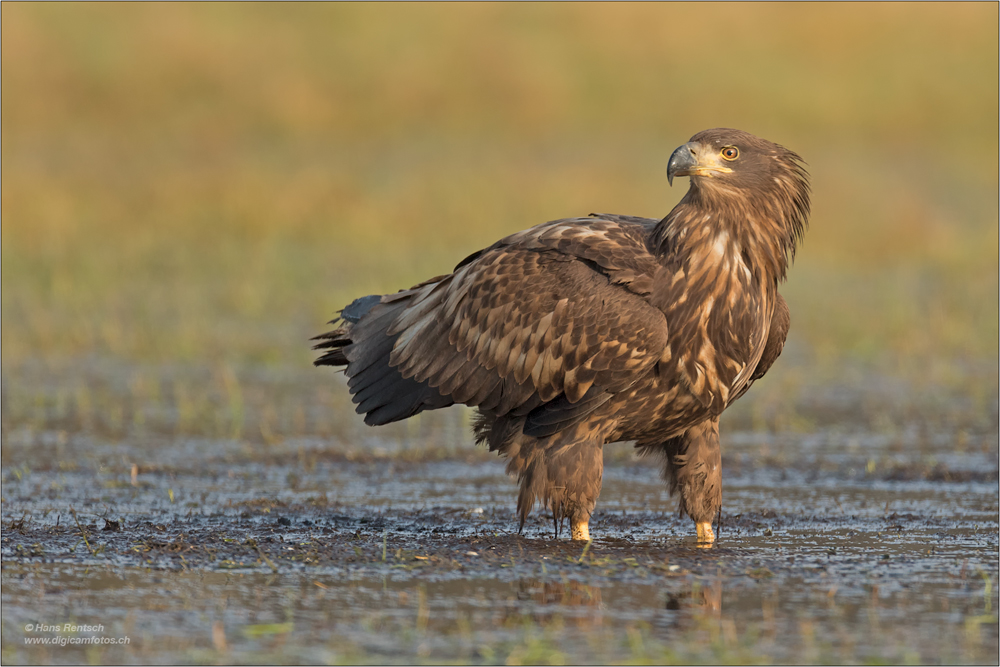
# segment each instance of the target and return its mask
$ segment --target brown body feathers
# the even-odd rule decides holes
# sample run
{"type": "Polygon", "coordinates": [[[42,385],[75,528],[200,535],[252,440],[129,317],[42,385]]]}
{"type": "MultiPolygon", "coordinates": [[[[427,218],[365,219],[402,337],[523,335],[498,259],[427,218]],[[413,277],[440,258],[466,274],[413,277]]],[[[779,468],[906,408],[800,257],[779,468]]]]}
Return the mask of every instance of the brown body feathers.
{"type": "Polygon", "coordinates": [[[809,181],[799,156],[781,147],[738,130],[717,129],[699,133],[672,155],[667,176],[691,176],[691,188],[662,221],[610,214],[558,220],[515,233],[468,257],[451,272],[395,294],[360,298],[341,311],[340,327],[319,337],[317,365],[344,366],[357,411],[373,426],[403,419],[422,411],[460,403],[478,408],[476,438],[508,458],[508,471],[520,480],[518,507],[522,523],[537,500],[549,506],[557,523],[563,516],[586,524],[601,488],[603,444],[631,440],[645,452],[662,455],[671,490],[681,493],[681,509],[697,522],[711,521],[721,504],[721,469],[718,441],[718,416],[767,370],[780,353],[789,324],[789,311],[777,290],[804,230],[809,210],[809,181]]]}

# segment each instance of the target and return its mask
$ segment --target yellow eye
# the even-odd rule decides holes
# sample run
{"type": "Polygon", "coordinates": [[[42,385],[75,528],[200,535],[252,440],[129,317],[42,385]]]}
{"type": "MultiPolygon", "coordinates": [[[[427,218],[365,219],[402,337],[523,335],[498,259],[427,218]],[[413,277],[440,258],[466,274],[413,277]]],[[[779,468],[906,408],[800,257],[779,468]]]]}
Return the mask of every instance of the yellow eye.
{"type": "Polygon", "coordinates": [[[721,151],[721,156],[725,159],[729,161],[736,160],[739,156],[739,150],[734,146],[726,146],[721,151]]]}

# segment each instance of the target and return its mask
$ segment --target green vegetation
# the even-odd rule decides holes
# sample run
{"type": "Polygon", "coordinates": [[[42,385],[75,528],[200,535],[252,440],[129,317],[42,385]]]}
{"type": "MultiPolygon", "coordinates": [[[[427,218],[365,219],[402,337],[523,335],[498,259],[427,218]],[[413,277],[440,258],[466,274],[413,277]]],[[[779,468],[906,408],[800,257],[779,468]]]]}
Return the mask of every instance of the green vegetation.
{"type": "MultiPolygon", "coordinates": [[[[332,435],[351,419],[331,373],[312,370],[307,342],[341,306],[360,294],[393,291],[440,272],[502,235],[551,218],[605,211],[661,216],[687,187],[668,189],[663,172],[669,151],[700,129],[720,125],[744,128],[794,148],[809,161],[815,185],[812,225],[785,290],[795,320],[786,356],[734,413],[749,428],[807,428],[816,418],[781,405],[828,385],[862,388],[881,376],[917,393],[981,417],[997,397],[997,5],[949,3],[914,5],[548,4],[394,5],[199,5],[13,4],[2,9],[2,328],[5,428],[101,429],[116,436],[135,429],[273,441],[292,434],[332,435]]],[[[889,420],[927,409],[923,398],[889,420]]]]}

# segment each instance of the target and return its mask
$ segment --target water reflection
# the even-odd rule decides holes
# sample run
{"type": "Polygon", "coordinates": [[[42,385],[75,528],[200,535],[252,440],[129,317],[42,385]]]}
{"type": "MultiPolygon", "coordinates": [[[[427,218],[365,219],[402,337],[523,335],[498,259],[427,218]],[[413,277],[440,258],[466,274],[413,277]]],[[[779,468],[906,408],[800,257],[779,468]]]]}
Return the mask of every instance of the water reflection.
{"type": "Polygon", "coordinates": [[[535,580],[521,580],[518,584],[518,599],[524,601],[529,600],[541,605],[557,605],[577,607],[599,607],[601,603],[601,588],[576,581],[556,582],[542,582],[535,580]]]}
{"type": "Polygon", "coordinates": [[[665,589],[657,586],[628,584],[597,586],[574,580],[567,580],[555,582],[524,578],[515,584],[516,603],[507,607],[504,616],[505,623],[519,623],[529,620],[539,625],[564,624],[590,628],[603,625],[606,610],[614,608],[631,607],[637,611],[645,609],[644,620],[665,629],[685,629],[704,620],[722,618],[722,579],[696,579],[673,580],[675,585],[665,589]],[[654,608],[660,611],[649,614],[654,608]]]}
{"type": "Polygon", "coordinates": [[[603,623],[601,587],[570,580],[558,582],[534,580],[519,580],[516,587],[517,607],[508,611],[508,618],[512,616],[522,619],[526,616],[539,625],[543,626],[555,623],[562,624],[566,623],[579,627],[592,627],[599,626],[603,623]]]}
{"type": "Polygon", "coordinates": [[[672,630],[683,630],[704,619],[718,620],[722,618],[722,595],[723,589],[722,578],[707,580],[695,579],[687,590],[667,591],[663,608],[667,612],[659,625],[672,630]]]}

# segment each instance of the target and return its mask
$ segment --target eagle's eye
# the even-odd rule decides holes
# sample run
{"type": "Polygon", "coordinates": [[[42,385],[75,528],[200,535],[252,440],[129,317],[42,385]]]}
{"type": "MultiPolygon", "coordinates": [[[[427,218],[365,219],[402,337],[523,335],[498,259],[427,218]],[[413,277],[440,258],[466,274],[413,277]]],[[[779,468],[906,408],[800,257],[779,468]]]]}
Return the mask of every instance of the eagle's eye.
{"type": "Polygon", "coordinates": [[[721,151],[721,156],[725,159],[729,161],[736,160],[739,156],[739,151],[737,147],[733,146],[726,146],[721,151]]]}

